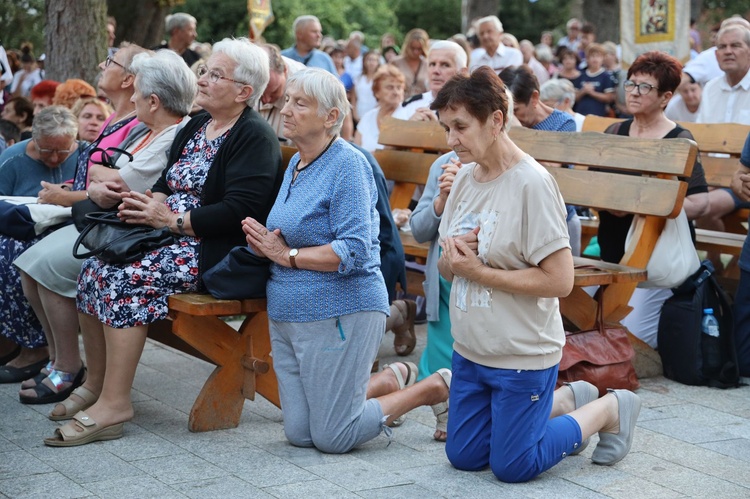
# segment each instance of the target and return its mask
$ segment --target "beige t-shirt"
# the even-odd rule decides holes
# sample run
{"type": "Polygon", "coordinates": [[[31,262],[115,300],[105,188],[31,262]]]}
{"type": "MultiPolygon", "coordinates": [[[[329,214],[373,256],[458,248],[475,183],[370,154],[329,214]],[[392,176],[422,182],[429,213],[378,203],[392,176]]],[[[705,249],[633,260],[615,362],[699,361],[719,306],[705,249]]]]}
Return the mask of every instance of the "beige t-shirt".
{"type": "MultiPolygon", "coordinates": [[[[494,180],[480,184],[472,176],[476,165],[463,167],[457,175],[445,208],[439,230],[441,240],[465,233],[479,225],[479,258],[489,267],[508,270],[518,270],[536,266],[549,255],[563,248],[570,248],[564,202],[554,178],[540,165],[527,155],[514,166],[494,180]]],[[[499,289],[492,289],[456,276],[453,280],[450,302],[450,313],[455,352],[476,363],[495,368],[538,370],[549,368],[559,363],[565,339],[558,299],[513,294],[499,289]]]]}

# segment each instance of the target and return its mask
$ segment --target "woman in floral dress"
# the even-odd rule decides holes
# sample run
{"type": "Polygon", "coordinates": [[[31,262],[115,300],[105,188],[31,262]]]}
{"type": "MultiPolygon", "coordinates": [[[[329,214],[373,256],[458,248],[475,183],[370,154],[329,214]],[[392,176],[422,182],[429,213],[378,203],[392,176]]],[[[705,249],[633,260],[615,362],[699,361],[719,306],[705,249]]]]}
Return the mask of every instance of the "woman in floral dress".
{"type": "Polygon", "coordinates": [[[197,104],[208,112],[192,119],[175,139],[165,171],[152,190],[145,193],[125,193],[119,211],[121,219],[129,222],[169,228],[176,236],[176,242],[148,253],[142,260],[126,265],[107,264],[94,257],[86,261],[79,276],[77,302],[82,332],[87,351],[100,351],[93,363],[89,360],[89,369],[104,370],[104,382],[98,401],[87,410],[78,412],[71,421],[44,442],[53,446],[73,446],[121,437],[124,423],[134,416],[130,393],[136,369],[146,338],[148,324],[167,317],[169,295],[201,290],[201,274],[220,261],[233,246],[245,244],[240,220],[248,216],[266,218],[280,185],[281,153],[275,133],[253,108],[268,83],[269,72],[267,52],[244,39],[225,39],[215,45],[213,54],[199,71],[197,104]]]}

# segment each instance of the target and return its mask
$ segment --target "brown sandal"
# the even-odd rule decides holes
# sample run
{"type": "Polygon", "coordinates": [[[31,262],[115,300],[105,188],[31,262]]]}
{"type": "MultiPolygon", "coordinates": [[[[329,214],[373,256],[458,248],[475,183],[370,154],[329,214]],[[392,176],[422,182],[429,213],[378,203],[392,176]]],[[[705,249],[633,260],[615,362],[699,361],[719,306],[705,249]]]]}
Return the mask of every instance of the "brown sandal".
{"type": "Polygon", "coordinates": [[[81,386],[72,391],[69,397],[55,406],[48,416],[49,419],[53,421],[61,421],[71,419],[80,411],[84,411],[93,405],[98,400],[98,396],[83,386],[81,386]],[[54,414],[55,410],[58,406],[62,406],[66,411],[62,414],[54,414]],[[83,402],[83,404],[71,399],[72,395],[77,395],[83,402]]]}
{"type": "MultiPolygon", "coordinates": [[[[416,345],[417,340],[414,328],[414,323],[416,316],[416,310],[417,306],[415,301],[411,300],[398,300],[403,302],[406,306],[406,314],[404,318],[404,323],[400,326],[393,329],[395,337],[393,343],[396,354],[400,356],[406,356],[412,353],[416,345]]],[[[401,309],[397,306],[400,312],[401,309]]]]}

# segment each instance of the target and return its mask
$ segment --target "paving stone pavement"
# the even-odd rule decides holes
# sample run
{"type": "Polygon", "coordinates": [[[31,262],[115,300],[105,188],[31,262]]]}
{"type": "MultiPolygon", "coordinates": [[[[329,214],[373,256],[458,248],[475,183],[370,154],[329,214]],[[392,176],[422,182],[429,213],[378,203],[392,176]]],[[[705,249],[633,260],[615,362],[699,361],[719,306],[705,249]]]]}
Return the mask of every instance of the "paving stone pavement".
{"type": "MultiPolygon", "coordinates": [[[[639,394],[644,402],[632,450],[627,458],[611,468],[593,465],[590,460],[597,437],[583,454],[565,459],[559,465],[526,484],[502,484],[488,471],[471,473],[452,470],[444,454],[444,444],[433,441],[434,417],[428,407],[411,412],[405,425],[394,430],[392,442],[383,435],[346,455],[327,455],[312,449],[293,448],[284,438],[281,411],[261,398],[246,402],[239,428],[205,433],[190,433],[187,428],[188,411],[213,366],[149,340],[140,363],[133,390],[136,418],[126,425],[124,439],[72,448],[49,448],[41,440],[52,433],[57,424],[45,418],[52,406],[24,406],[17,401],[17,385],[0,385],[0,497],[76,498],[81,497],[126,498],[220,497],[267,498],[419,498],[462,497],[649,498],[693,497],[730,498],[750,497],[750,387],[728,390],[684,386],[660,377],[643,380],[639,394]]],[[[385,336],[380,352],[380,364],[396,361],[392,348],[393,335],[385,336]]],[[[420,325],[418,348],[407,359],[417,362],[425,337],[425,327],[420,325]]]]}

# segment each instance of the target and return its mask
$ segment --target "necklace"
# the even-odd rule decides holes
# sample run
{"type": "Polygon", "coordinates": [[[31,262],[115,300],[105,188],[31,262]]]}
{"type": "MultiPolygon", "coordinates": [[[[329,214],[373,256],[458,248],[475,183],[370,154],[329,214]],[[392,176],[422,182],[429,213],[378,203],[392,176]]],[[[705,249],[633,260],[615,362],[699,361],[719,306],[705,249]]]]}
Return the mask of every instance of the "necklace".
{"type": "Polygon", "coordinates": [[[134,155],[139,151],[145,147],[150,141],[153,132],[154,131],[150,130],[149,131],[144,137],[141,141],[134,149],[130,154],[134,155]]]}
{"type": "Polygon", "coordinates": [[[300,172],[315,163],[318,159],[323,156],[331,146],[333,143],[338,137],[339,136],[334,136],[328,144],[319,155],[314,158],[311,162],[302,167],[299,166],[299,162],[295,169],[297,171],[295,172],[300,172]]]}

